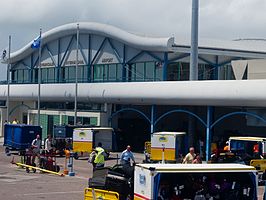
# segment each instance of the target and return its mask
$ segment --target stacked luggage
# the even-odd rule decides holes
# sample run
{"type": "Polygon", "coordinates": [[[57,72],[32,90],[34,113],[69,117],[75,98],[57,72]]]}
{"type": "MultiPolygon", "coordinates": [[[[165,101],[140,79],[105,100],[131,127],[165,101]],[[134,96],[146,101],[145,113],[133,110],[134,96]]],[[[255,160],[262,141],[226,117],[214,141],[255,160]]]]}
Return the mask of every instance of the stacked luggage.
{"type": "Polygon", "coordinates": [[[133,196],[133,192],[134,188],[133,183],[134,183],[133,179],[134,173],[134,167],[119,165],[115,165],[115,166],[111,168],[107,167],[95,170],[93,173],[93,177],[89,179],[89,187],[92,188],[113,191],[119,193],[120,197],[120,200],[127,199],[128,196],[133,196]]]}

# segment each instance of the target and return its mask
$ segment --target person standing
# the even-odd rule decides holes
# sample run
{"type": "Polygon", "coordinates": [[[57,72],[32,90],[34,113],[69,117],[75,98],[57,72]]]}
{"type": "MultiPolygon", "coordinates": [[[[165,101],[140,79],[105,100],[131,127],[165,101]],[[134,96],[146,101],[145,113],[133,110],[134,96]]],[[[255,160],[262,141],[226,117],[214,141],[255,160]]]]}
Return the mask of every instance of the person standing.
{"type": "Polygon", "coordinates": [[[95,169],[99,168],[104,167],[105,161],[105,151],[102,147],[102,143],[100,142],[99,142],[97,147],[95,149],[96,154],[95,158],[93,162],[94,162],[95,169]]]}
{"type": "Polygon", "coordinates": [[[132,160],[135,164],[135,159],[133,153],[131,151],[131,147],[129,144],[126,149],[126,150],[123,151],[121,155],[120,162],[122,165],[130,165],[130,160],[132,160]]]}
{"type": "Polygon", "coordinates": [[[184,157],[186,158],[184,158],[182,163],[185,164],[191,164],[195,158],[196,156],[194,147],[190,147],[189,149],[189,153],[184,157]]]}
{"type": "Polygon", "coordinates": [[[38,167],[40,163],[40,158],[41,142],[40,136],[41,135],[37,134],[36,138],[33,140],[31,145],[33,154],[32,157],[32,164],[36,162],[35,161],[36,155],[38,158],[38,167]]]}
{"type": "Polygon", "coordinates": [[[13,124],[18,124],[18,120],[15,118],[12,123],[13,124]]]}
{"type": "Polygon", "coordinates": [[[53,148],[52,145],[52,138],[50,134],[48,134],[48,136],[46,140],[45,141],[45,149],[46,153],[52,153],[53,148]]]}
{"type": "Polygon", "coordinates": [[[223,150],[226,152],[229,152],[230,150],[229,141],[226,141],[226,145],[225,145],[223,150]]]}

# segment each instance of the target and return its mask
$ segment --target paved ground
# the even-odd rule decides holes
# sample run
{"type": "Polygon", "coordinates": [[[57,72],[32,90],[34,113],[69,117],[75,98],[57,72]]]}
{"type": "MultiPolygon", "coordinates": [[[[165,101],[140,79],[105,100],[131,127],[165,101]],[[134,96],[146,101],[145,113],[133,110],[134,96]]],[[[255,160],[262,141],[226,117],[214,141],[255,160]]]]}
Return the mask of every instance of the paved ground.
{"type": "MultiPolygon", "coordinates": [[[[54,175],[43,174],[38,172],[34,173],[26,173],[25,169],[22,169],[10,163],[13,157],[13,156],[9,157],[5,155],[3,146],[0,143],[0,200],[36,200],[40,199],[55,200],[61,199],[68,200],[81,200],[85,198],[83,193],[84,189],[87,185],[88,179],[92,174],[92,170],[91,166],[86,159],[75,160],[74,165],[76,176],[72,177],[64,176],[66,177],[61,177],[54,175]]],[[[64,158],[58,158],[57,161],[63,171],[64,162],[64,158]]],[[[116,159],[106,161],[106,165],[109,166],[116,164],[116,159]]],[[[137,161],[142,161],[142,155],[137,153],[137,161]]],[[[20,160],[18,156],[14,156],[15,161],[19,162],[20,160]]],[[[111,156],[116,158],[116,154],[111,156]]]]}
{"type": "MultiPolygon", "coordinates": [[[[24,169],[19,168],[15,165],[10,164],[12,157],[7,157],[4,153],[4,149],[1,143],[0,146],[0,200],[36,200],[40,199],[55,200],[61,199],[68,200],[81,200],[85,198],[83,193],[84,189],[87,185],[88,179],[92,174],[92,169],[90,164],[84,159],[79,160],[75,160],[74,166],[75,170],[76,176],[72,177],[64,176],[66,177],[60,177],[55,175],[51,175],[38,173],[26,173],[24,169]]],[[[56,159],[62,170],[63,170],[64,158],[56,159]]],[[[117,160],[113,159],[106,162],[106,166],[111,166],[115,164],[117,160]]],[[[143,154],[136,154],[137,162],[141,162],[143,158],[143,154]]],[[[260,194],[258,199],[262,199],[262,195],[264,191],[264,187],[259,187],[259,194],[260,194]]],[[[15,161],[19,161],[19,157],[15,155],[15,161]]],[[[116,157],[114,154],[112,157],[116,157]]]]}

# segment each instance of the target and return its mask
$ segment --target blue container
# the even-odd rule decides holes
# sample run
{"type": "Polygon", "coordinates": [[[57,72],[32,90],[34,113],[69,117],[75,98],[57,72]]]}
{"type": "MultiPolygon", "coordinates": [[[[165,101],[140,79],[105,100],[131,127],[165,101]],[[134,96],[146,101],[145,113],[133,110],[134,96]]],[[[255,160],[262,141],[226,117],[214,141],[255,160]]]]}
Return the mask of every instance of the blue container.
{"type": "Polygon", "coordinates": [[[30,147],[33,139],[35,139],[37,134],[39,134],[41,139],[42,129],[40,126],[27,125],[23,124],[5,124],[4,129],[4,146],[6,146],[14,150],[25,150],[25,149],[30,147]]]}

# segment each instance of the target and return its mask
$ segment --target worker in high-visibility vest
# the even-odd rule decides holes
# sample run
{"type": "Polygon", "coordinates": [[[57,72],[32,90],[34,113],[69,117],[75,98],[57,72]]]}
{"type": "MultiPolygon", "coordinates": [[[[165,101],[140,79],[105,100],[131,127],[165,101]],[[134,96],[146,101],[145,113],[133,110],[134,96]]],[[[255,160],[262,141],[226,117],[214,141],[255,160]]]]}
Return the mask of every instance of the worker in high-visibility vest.
{"type": "Polygon", "coordinates": [[[102,143],[100,142],[99,142],[97,147],[94,149],[96,153],[95,160],[94,158],[95,169],[99,168],[104,167],[105,161],[105,151],[102,147],[102,143]]]}

